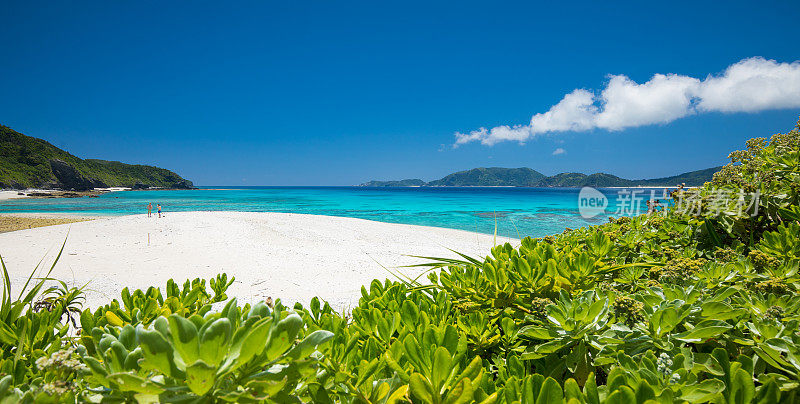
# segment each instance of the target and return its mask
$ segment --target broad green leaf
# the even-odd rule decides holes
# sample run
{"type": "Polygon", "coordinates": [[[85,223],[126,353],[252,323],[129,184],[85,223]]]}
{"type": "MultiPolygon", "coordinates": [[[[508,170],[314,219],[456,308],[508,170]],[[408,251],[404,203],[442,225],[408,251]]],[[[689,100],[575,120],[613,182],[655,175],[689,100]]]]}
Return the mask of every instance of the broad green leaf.
{"type": "Polygon", "coordinates": [[[124,391],[128,391],[149,394],[158,394],[164,391],[162,387],[154,383],[139,376],[129,373],[114,373],[108,375],[107,378],[117,384],[124,391]]]}
{"type": "Polygon", "coordinates": [[[287,357],[295,359],[301,359],[306,357],[316,350],[316,347],[328,341],[333,338],[334,334],[326,330],[318,330],[311,333],[287,353],[287,357]]]}
{"type": "Polygon", "coordinates": [[[536,346],[534,352],[537,354],[547,354],[554,353],[558,351],[572,342],[568,340],[561,339],[559,340],[553,340],[536,346]]]}
{"type": "Polygon", "coordinates": [[[105,314],[106,319],[108,323],[114,326],[118,326],[120,327],[124,325],[124,323],[122,319],[114,313],[110,311],[106,311],[105,314]]]}
{"type": "Polygon", "coordinates": [[[409,300],[405,300],[402,305],[401,310],[401,317],[404,323],[408,327],[414,327],[418,321],[419,315],[419,310],[417,306],[413,301],[409,300]]]}
{"type": "Polygon", "coordinates": [[[216,368],[211,366],[200,360],[199,360],[186,367],[186,384],[193,393],[200,396],[205,395],[213,386],[215,382],[215,378],[216,368]]]}
{"type": "Polygon", "coordinates": [[[173,348],[161,334],[157,331],[140,328],[137,332],[138,337],[142,350],[145,359],[142,365],[148,368],[157,370],[166,375],[172,377],[178,377],[177,370],[172,360],[173,348]]]}
{"type": "Polygon", "coordinates": [[[294,344],[296,336],[303,325],[303,321],[299,315],[295,314],[291,314],[279,322],[271,330],[264,351],[264,355],[268,361],[272,361],[285,352],[290,347],[294,344]]]}
{"type": "Polygon", "coordinates": [[[448,393],[442,404],[466,404],[474,402],[473,398],[474,390],[470,380],[466,378],[460,380],[448,393]]]}
{"type": "Polygon", "coordinates": [[[427,372],[431,371],[425,365],[425,363],[422,358],[422,354],[418,343],[415,337],[409,334],[404,340],[404,344],[405,352],[409,360],[414,367],[418,372],[427,372]]]}
{"type": "Polygon", "coordinates": [[[262,352],[265,347],[269,331],[273,321],[271,317],[267,317],[258,320],[249,325],[250,330],[238,329],[234,339],[229,356],[229,360],[236,360],[239,365],[246,363],[252,359],[257,353],[262,352]]]}
{"type": "Polygon", "coordinates": [[[227,318],[219,318],[200,331],[199,344],[199,357],[210,366],[217,367],[228,353],[229,344],[228,344],[231,334],[231,321],[227,318]]]}
{"type": "Polygon", "coordinates": [[[468,378],[471,380],[473,380],[481,374],[482,368],[482,361],[480,356],[476,356],[464,369],[456,380],[463,378],[468,378]]]}
{"type": "Polygon", "coordinates": [[[585,402],[584,399],[584,394],[582,393],[578,384],[572,377],[564,382],[564,395],[566,400],[575,399],[581,403],[585,402]]]}
{"type": "Polygon", "coordinates": [[[191,321],[180,315],[172,314],[168,318],[173,344],[174,348],[178,351],[185,364],[193,363],[198,360],[200,355],[199,350],[200,350],[199,339],[197,333],[197,329],[191,321]]]}
{"type": "Polygon", "coordinates": [[[643,403],[648,400],[654,400],[656,397],[655,392],[652,386],[645,380],[641,380],[636,388],[635,393],[637,403],[643,403]]]}
{"type": "Polygon", "coordinates": [[[409,386],[405,385],[400,387],[391,394],[386,400],[383,404],[395,404],[402,401],[408,392],[409,386]]]}
{"type": "Polygon", "coordinates": [[[681,391],[683,393],[680,397],[681,400],[685,400],[691,402],[707,402],[722,392],[725,388],[725,383],[718,379],[708,379],[700,383],[683,387],[681,391]]]}
{"type": "Polygon", "coordinates": [[[428,381],[420,373],[415,373],[411,375],[409,382],[409,391],[412,396],[424,403],[434,403],[434,392],[432,387],[428,381]]]}
{"type": "Polygon", "coordinates": [[[562,402],[563,398],[563,391],[561,387],[557,381],[549,377],[544,380],[536,400],[536,403],[558,403],[562,402]]]}
{"type": "Polygon", "coordinates": [[[553,338],[547,328],[536,326],[526,326],[521,328],[518,334],[526,337],[543,340],[549,340],[553,338]]]}
{"type": "Polygon", "coordinates": [[[760,404],[776,404],[780,401],[781,392],[777,384],[772,377],[768,382],[764,384],[760,387],[754,400],[755,403],[760,404]]]}
{"type": "MultiPolygon", "coordinates": [[[[100,376],[104,377],[108,375],[106,368],[96,359],[92,357],[83,357],[83,361],[92,372],[100,376]]],[[[7,377],[11,377],[10,375],[7,377]]]]}
{"type": "Polygon", "coordinates": [[[451,369],[451,357],[449,351],[443,347],[438,347],[434,353],[432,374],[430,379],[434,389],[434,391],[439,391],[443,383],[450,373],[451,369]]]}
{"type": "Polygon", "coordinates": [[[607,404],[637,404],[636,396],[634,392],[630,387],[626,386],[619,386],[619,388],[615,390],[609,395],[604,403],[607,404]]]}
{"type": "Polygon", "coordinates": [[[288,383],[288,376],[282,376],[272,379],[265,379],[265,378],[249,381],[246,386],[249,388],[252,388],[256,390],[261,394],[269,397],[277,395],[288,383]]]}
{"type": "Polygon", "coordinates": [[[717,301],[713,301],[703,304],[702,309],[702,313],[703,317],[716,320],[727,320],[737,318],[746,313],[746,310],[742,309],[736,309],[725,303],[717,301]]]}
{"type": "Polygon", "coordinates": [[[127,350],[133,350],[136,346],[136,336],[135,327],[127,323],[120,331],[119,338],[118,337],[119,342],[123,344],[127,350]]]}
{"type": "Polygon", "coordinates": [[[106,352],[105,351],[106,364],[110,370],[111,373],[115,373],[124,371],[124,363],[128,353],[123,344],[118,341],[114,341],[106,352]]]}
{"type": "Polygon", "coordinates": [[[84,330],[90,330],[95,327],[95,322],[93,313],[87,309],[81,312],[80,320],[81,328],[84,330]]]}
{"type": "Polygon", "coordinates": [[[584,390],[583,391],[589,404],[600,404],[599,394],[596,383],[595,375],[594,372],[590,373],[584,386],[584,390]]]}
{"type": "Polygon", "coordinates": [[[729,404],[746,404],[751,402],[755,393],[755,387],[753,379],[748,372],[740,368],[736,370],[735,374],[732,376],[730,385],[728,387],[730,390],[729,397],[729,404]]]}
{"type": "Polygon", "coordinates": [[[699,322],[696,327],[692,329],[682,333],[674,335],[674,338],[686,342],[700,342],[717,337],[732,327],[731,325],[723,321],[710,320],[699,322]]]}

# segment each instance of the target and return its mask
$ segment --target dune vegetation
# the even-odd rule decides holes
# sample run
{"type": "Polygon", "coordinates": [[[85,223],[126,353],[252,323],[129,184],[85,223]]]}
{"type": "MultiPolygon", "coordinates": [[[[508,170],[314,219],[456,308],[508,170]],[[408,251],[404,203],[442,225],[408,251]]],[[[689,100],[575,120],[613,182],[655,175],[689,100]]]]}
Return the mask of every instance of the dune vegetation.
{"type": "Polygon", "coordinates": [[[81,308],[81,290],[61,283],[46,289],[42,280],[32,279],[22,291],[12,291],[7,272],[0,316],[0,398],[5,402],[136,402],[495,403],[800,403],[800,302],[798,270],[800,263],[800,123],[792,132],[747,141],[747,149],[731,153],[731,161],[702,188],[675,191],[675,204],[634,218],[621,217],[604,224],[537,239],[524,238],[518,248],[499,244],[485,259],[429,259],[420,278],[410,279],[397,272],[392,280],[376,281],[364,288],[358,306],[343,314],[314,298],[308,306],[284,307],[279,300],[241,306],[225,294],[232,280],[225,276],[135,291],[123,290],[120,298],[93,310],[81,308]]]}

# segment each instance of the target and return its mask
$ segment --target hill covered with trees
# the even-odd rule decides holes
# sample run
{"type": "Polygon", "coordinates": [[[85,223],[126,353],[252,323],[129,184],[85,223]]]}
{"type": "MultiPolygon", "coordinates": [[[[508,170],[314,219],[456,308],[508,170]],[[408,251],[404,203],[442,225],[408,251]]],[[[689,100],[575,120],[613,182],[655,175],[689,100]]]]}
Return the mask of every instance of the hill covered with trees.
{"type": "Polygon", "coordinates": [[[722,167],[717,167],[684,173],[675,176],[652,179],[632,180],[605,173],[586,174],[580,173],[564,173],[548,176],[530,168],[507,168],[495,167],[485,168],[481,167],[450,174],[438,180],[427,182],[420,179],[410,179],[399,181],[369,181],[359,186],[378,187],[416,186],[499,186],[522,187],[622,187],[645,186],[675,186],[682,183],[688,186],[700,186],[711,180],[714,173],[722,167]]]}
{"type": "Polygon", "coordinates": [[[44,140],[24,135],[0,124],[0,188],[12,188],[16,189],[31,188],[59,189],[81,191],[89,190],[94,188],[117,187],[187,189],[193,188],[192,182],[169,170],[152,166],[127,164],[122,162],[79,158],[55,146],[44,140]]]}

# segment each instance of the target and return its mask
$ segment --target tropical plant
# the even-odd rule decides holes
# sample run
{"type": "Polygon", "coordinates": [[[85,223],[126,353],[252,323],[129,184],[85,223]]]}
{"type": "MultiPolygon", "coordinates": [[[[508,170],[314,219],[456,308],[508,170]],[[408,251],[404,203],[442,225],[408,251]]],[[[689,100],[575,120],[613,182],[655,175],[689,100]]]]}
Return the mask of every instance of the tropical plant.
{"type": "Polygon", "coordinates": [[[305,380],[317,373],[317,359],[311,356],[318,346],[333,337],[330,331],[318,330],[310,333],[298,343],[294,342],[304,325],[300,316],[277,309],[273,311],[262,302],[250,307],[239,308],[232,298],[220,312],[202,316],[195,314],[187,318],[177,313],[159,317],[147,328],[143,324],[118,327],[110,325],[92,330],[91,342],[85,345],[84,361],[92,371],[89,383],[96,383],[104,388],[95,391],[105,399],[134,400],[141,402],[194,401],[203,398],[209,401],[224,401],[233,402],[270,400],[284,402],[310,396],[305,380]]]}

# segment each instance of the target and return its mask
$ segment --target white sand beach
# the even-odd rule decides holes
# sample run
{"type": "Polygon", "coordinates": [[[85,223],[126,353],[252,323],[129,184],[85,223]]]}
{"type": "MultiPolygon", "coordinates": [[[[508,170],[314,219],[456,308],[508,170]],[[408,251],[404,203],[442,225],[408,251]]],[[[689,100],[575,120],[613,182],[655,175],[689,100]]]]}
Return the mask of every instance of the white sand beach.
{"type": "MultiPolygon", "coordinates": [[[[184,280],[197,277],[210,278],[222,272],[237,278],[227,293],[229,297],[237,297],[240,302],[253,302],[267,297],[278,298],[288,305],[296,301],[307,303],[314,295],[326,300],[336,309],[346,309],[356,304],[360,294],[360,287],[376,279],[392,278],[381,266],[393,268],[425,261],[408,255],[456,257],[449,248],[472,256],[486,256],[495,241],[494,236],[450,229],[387,223],[351,218],[281,213],[217,212],[166,213],[161,219],[138,215],[98,219],[90,221],[22,230],[0,234],[0,253],[9,271],[15,295],[30,272],[42,258],[48,269],[66,238],[64,252],[51,276],[79,286],[87,283],[87,306],[95,307],[119,296],[120,291],[127,285],[130,289],[163,286],[170,277],[182,284],[184,280]]],[[[423,272],[422,268],[401,268],[406,274],[417,275],[423,272]]],[[[518,245],[519,240],[497,237],[497,242],[518,245]]]]}
{"type": "Polygon", "coordinates": [[[23,191],[11,190],[0,190],[0,201],[4,200],[15,199],[26,198],[27,196],[23,191]],[[19,194],[22,193],[22,195],[19,194]]]}

